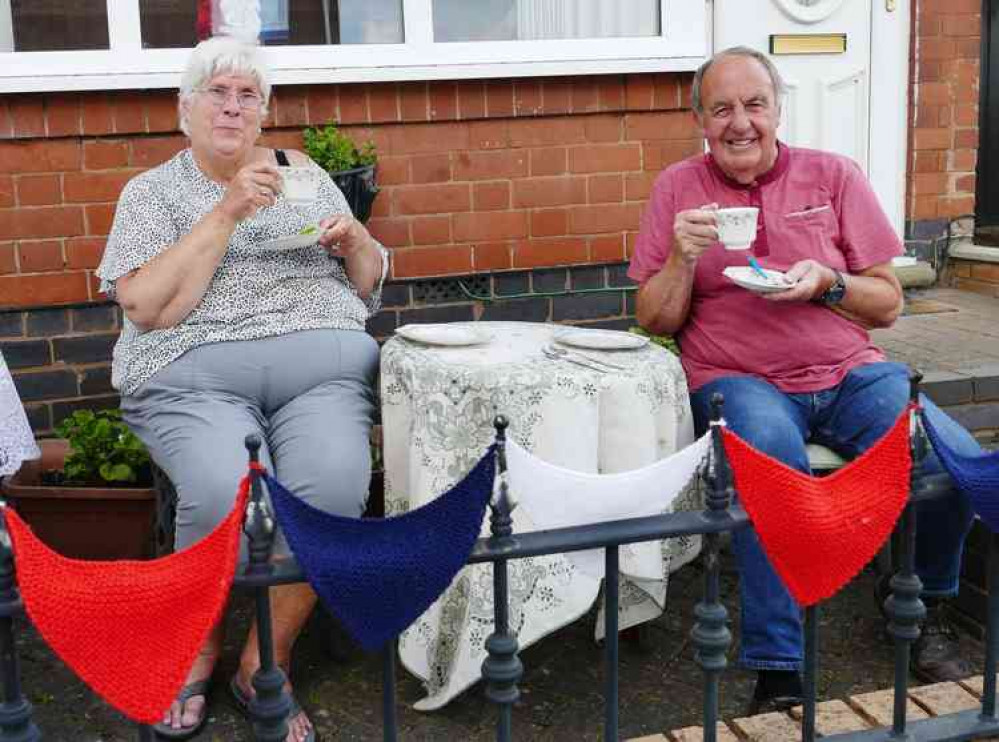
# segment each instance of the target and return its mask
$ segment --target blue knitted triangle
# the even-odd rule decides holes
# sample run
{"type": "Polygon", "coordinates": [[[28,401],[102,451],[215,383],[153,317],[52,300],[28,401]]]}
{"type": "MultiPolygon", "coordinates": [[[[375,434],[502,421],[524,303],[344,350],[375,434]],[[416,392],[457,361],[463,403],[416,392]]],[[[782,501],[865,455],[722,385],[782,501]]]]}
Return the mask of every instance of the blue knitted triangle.
{"type": "Polygon", "coordinates": [[[396,636],[426,610],[447,587],[464,564],[478,536],[493,488],[495,445],[491,447],[465,478],[433,501],[408,513],[385,519],[357,519],[328,514],[301,501],[267,473],[265,479],[281,527],[289,545],[311,586],[325,605],[364,648],[374,651],[396,636]]]}
{"type": "Polygon", "coordinates": [[[937,457],[963,494],[968,497],[975,511],[992,531],[999,531],[999,452],[989,453],[981,449],[980,455],[970,455],[958,451],[950,444],[948,427],[958,425],[937,408],[927,405],[922,414],[923,424],[937,457]]]}

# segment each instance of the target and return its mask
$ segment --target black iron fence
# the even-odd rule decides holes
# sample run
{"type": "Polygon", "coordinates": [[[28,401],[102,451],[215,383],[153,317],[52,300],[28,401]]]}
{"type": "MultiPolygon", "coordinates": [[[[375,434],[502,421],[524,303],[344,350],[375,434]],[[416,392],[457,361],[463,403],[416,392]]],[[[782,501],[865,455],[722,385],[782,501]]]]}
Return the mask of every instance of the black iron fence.
{"type": "MultiPolygon", "coordinates": [[[[696,606],[692,636],[696,661],[704,674],[703,733],[706,742],[715,742],[718,717],[720,674],[725,670],[732,638],[728,628],[728,612],[719,599],[719,553],[721,534],[750,526],[745,512],[734,503],[733,480],[722,442],[721,396],[713,400],[712,447],[702,474],[706,495],[705,509],[516,535],[512,528],[513,502],[504,476],[491,509],[491,536],[478,540],[468,563],[493,563],[495,626],[485,645],[488,653],[482,671],[486,696],[497,708],[496,737],[502,742],[512,739],[512,709],[519,696],[518,682],[523,674],[516,635],[509,628],[507,566],[512,559],[600,548],[605,549],[605,716],[603,740],[618,741],[618,558],[620,545],[691,535],[703,535],[704,582],[702,599],[696,606]]],[[[911,648],[927,610],[920,598],[921,583],[914,571],[916,523],[915,507],[922,500],[954,496],[952,481],[944,474],[921,476],[914,465],[909,499],[896,529],[897,569],[890,582],[891,596],[886,605],[895,651],[893,726],[823,737],[838,742],[861,742],[902,739],[940,742],[999,736],[999,719],[996,715],[996,669],[999,634],[999,542],[994,534],[988,547],[988,608],[981,708],[910,722],[905,718],[911,648]]],[[[290,699],[283,691],[285,676],[274,660],[269,595],[271,586],[303,581],[302,572],[292,560],[274,564],[269,559],[275,523],[262,491],[259,473],[254,469],[245,528],[250,544],[248,564],[236,574],[235,587],[253,590],[259,626],[261,665],[252,681],[256,694],[250,708],[255,741],[283,742],[287,737],[290,699]]],[[[10,537],[5,527],[0,529],[0,672],[4,688],[0,711],[0,742],[28,742],[42,738],[20,686],[13,619],[22,609],[16,583],[10,537]]],[[[805,609],[804,699],[801,738],[809,742],[815,739],[818,615],[820,605],[805,609]]],[[[383,649],[383,738],[396,741],[394,641],[383,649]]],[[[496,419],[498,471],[505,474],[505,418],[496,419]]],[[[910,441],[914,461],[921,461],[927,450],[926,438],[917,424],[910,441]]],[[[256,462],[260,441],[252,437],[246,439],[251,461],[256,462]]],[[[138,732],[138,740],[155,740],[153,729],[143,725],[138,732]]],[[[912,394],[916,399],[919,379],[913,379],[912,394]]]]}

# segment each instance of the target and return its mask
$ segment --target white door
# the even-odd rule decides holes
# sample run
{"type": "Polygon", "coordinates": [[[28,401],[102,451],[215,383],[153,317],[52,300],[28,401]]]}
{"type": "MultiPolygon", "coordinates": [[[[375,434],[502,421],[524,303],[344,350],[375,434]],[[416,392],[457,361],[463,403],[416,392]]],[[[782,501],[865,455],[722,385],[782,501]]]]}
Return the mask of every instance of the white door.
{"type": "Polygon", "coordinates": [[[907,37],[907,12],[903,13],[902,3],[879,0],[714,0],[713,21],[713,51],[741,44],[770,54],[772,37],[841,34],[847,38],[843,53],[771,54],[789,89],[783,107],[779,137],[789,144],[838,152],[854,159],[870,177],[883,207],[901,233],[904,195],[905,108],[907,37]],[[888,48],[876,49],[879,44],[888,44],[888,48]]]}

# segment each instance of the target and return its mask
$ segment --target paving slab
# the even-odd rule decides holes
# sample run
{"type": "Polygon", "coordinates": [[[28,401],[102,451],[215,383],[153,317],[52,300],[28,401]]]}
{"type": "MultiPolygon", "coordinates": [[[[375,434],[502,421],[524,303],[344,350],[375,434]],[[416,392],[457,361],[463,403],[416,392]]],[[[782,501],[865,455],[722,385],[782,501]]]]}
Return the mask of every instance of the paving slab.
{"type": "MultiPolygon", "coordinates": [[[[816,732],[823,736],[869,729],[872,725],[859,715],[857,711],[842,700],[838,699],[817,704],[816,709],[815,724],[816,732]]],[[[802,706],[791,708],[790,715],[801,723],[804,711],[802,706]]]]}
{"type": "MultiPolygon", "coordinates": [[[[851,696],[847,703],[876,726],[886,727],[892,725],[893,719],[894,690],[888,689],[851,696]]],[[[910,721],[928,718],[929,714],[911,699],[907,697],[906,708],[906,718],[910,721]]]]}

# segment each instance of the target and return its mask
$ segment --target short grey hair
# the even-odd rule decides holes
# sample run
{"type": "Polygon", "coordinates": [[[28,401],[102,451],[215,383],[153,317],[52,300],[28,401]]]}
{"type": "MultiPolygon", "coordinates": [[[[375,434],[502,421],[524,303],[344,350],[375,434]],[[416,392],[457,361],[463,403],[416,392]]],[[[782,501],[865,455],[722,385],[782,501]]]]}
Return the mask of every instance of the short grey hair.
{"type": "Polygon", "coordinates": [[[703,102],[701,96],[701,91],[704,77],[711,66],[720,59],[728,57],[741,57],[753,59],[762,65],[770,77],[775,94],[775,103],[779,106],[786,91],[786,86],[777,68],[768,56],[757,50],[746,46],[734,46],[718,52],[702,64],[695,73],[692,85],[692,107],[695,113],[699,114],[703,113],[703,102]]]}
{"type": "Polygon", "coordinates": [[[220,36],[201,41],[191,53],[182,77],[178,97],[179,126],[184,135],[190,136],[187,117],[185,110],[193,96],[214,77],[220,74],[247,75],[255,79],[262,97],[261,118],[266,116],[271,90],[269,78],[270,73],[263,61],[256,46],[231,37],[220,36]]]}

